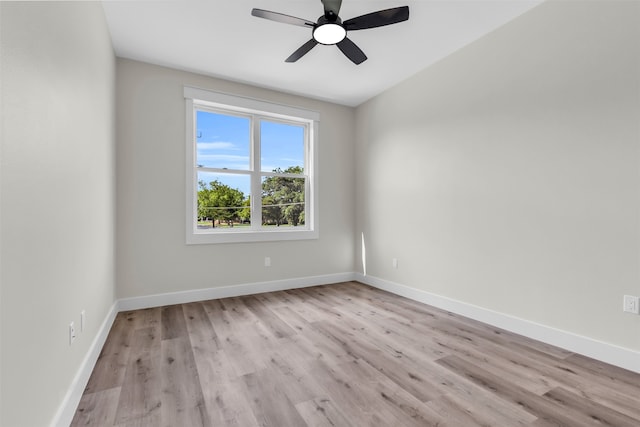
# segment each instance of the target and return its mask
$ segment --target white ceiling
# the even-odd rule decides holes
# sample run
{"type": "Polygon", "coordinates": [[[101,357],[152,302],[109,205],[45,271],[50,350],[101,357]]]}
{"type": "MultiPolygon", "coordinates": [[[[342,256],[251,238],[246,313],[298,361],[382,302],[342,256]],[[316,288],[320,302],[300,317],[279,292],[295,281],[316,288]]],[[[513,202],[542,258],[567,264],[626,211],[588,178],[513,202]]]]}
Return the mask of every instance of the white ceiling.
{"type": "Polygon", "coordinates": [[[347,36],[362,49],[369,59],[360,65],[354,65],[334,46],[318,45],[296,63],[284,63],[285,58],[311,38],[311,30],[251,16],[251,9],[255,7],[315,21],[323,12],[322,0],[135,0],[127,1],[105,0],[103,4],[116,55],[123,57],[231,80],[351,106],[356,106],[520,15],[544,0],[343,0],[340,17],[344,20],[378,10],[407,5],[411,8],[409,21],[384,27],[350,32],[347,36]]]}

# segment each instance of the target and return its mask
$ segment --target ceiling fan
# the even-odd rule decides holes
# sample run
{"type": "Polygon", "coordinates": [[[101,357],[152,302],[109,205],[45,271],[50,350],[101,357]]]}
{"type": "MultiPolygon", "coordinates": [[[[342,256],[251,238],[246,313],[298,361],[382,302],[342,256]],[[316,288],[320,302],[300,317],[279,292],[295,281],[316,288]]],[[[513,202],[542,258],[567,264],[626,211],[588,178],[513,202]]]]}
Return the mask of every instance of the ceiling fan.
{"type": "Polygon", "coordinates": [[[320,16],[316,23],[304,19],[266,10],[254,8],[251,13],[254,16],[288,24],[311,28],[313,37],[287,58],[284,62],[296,62],[318,44],[329,45],[336,45],[354,64],[360,64],[368,58],[357,45],[347,37],[347,32],[352,31],[379,27],[406,21],[409,17],[409,7],[405,6],[382,10],[342,21],[339,16],[342,0],[321,0],[324,7],[324,15],[320,16]]]}

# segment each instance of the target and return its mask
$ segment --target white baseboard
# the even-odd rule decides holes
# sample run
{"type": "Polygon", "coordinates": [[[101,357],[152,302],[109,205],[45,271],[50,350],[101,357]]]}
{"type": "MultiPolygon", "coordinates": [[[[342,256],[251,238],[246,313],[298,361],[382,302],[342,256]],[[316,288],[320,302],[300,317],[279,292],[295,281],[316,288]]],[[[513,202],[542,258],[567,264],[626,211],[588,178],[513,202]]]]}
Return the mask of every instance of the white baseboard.
{"type": "Polygon", "coordinates": [[[354,274],[350,272],[326,275],[253,283],[184,291],[121,299],[118,303],[118,311],[125,311],[155,307],[216,299],[284,290],[344,282],[354,280],[354,274]]]}
{"type": "Polygon", "coordinates": [[[640,373],[640,352],[600,341],[519,318],[414,288],[371,276],[355,273],[355,280],[377,288],[454,313],[549,344],[617,366],[632,371],[640,373]]]}
{"type": "Polygon", "coordinates": [[[52,427],[68,427],[72,421],[81,398],[102,349],[118,312],[116,301],[112,306],[100,327],[69,388],[61,404],[50,425],[52,427]]]}

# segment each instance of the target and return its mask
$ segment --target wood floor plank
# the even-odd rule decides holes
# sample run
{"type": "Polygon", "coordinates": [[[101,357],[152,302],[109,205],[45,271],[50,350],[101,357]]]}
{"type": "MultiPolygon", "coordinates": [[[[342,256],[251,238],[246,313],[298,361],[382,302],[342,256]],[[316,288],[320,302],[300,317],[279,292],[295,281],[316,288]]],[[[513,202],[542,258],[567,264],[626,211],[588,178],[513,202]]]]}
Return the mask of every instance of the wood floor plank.
{"type": "Polygon", "coordinates": [[[272,369],[265,369],[257,372],[244,375],[243,378],[245,384],[247,396],[256,418],[260,426],[269,427],[292,426],[304,426],[304,421],[287,395],[282,383],[272,369]]]}
{"type": "Polygon", "coordinates": [[[226,311],[234,322],[245,325],[252,324],[256,322],[256,318],[254,314],[249,310],[245,303],[245,297],[235,297],[231,298],[224,298],[224,304],[226,308],[226,311]]]}
{"type": "Polygon", "coordinates": [[[271,309],[266,307],[260,300],[254,297],[248,296],[243,299],[244,303],[253,314],[266,326],[269,331],[271,331],[276,338],[288,337],[296,332],[277,316],[271,309]]]}
{"type": "MultiPolygon", "coordinates": [[[[631,372],[627,370],[618,367],[603,363],[582,355],[576,354],[572,354],[564,359],[565,361],[570,364],[581,368],[590,373],[593,378],[598,379],[606,379],[606,383],[625,384],[635,389],[640,382],[640,373],[631,372]]],[[[640,395],[636,396],[640,399],[640,395]]]]}
{"type": "Polygon", "coordinates": [[[253,321],[246,318],[246,313],[241,313],[237,303],[224,300],[230,306],[213,301],[203,301],[203,306],[219,339],[220,346],[228,356],[229,366],[232,367],[236,376],[241,376],[248,373],[252,373],[265,368],[264,355],[259,347],[262,340],[253,327],[253,321]],[[259,349],[253,352],[252,349],[259,349]]]}
{"type": "Polygon", "coordinates": [[[156,307],[154,308],[150,308],[119,313],[126,316],[129,328],[134,330],[151,327],[158,327],[161,322],[161,317],[162,307],[156,307]]]}
{"type": "Polygon", "coordinates": [[[372,394],[365,384],[360,382],[358,379],[345,374],[339,365],[328,366],[322,362],[318,362],[312,367],[311,371],[313,375],[326,390],[331,390],[331,398],[337,408],[353,425],[358,427],[373,426],[393,426],[395,421],[393,415],[386,410],[381,409],[378,403],[378,399],[371,401],[367,398],[372,394]]]}
{"type": "Polygon", "coordinates": [[[115,427],[157,427],[162,425],[162,420],[161,416],[160,411],[156,411],[148,414],[142,417],[133,419],[119,424],[116,424],[115,427]]]}
{"type": "Polygon", "coordinates": [[[304,288],[298,290],[297,294],[307,296],[304,300],[307,312],[314,312],[316,319],[323,320],[330,318],[338,320],[341,320],[342,316],[340,313],[335,310],[332,304],[326,304],[326,298],[324,298],[325,301],[321,301],[322,296],[320,296],[313,291],[313,288],[304,288]]]}
{"type": "Polygon", "coordinates": [[[290,338],[290,344],[295,345],[298,350],[304,352],[306,360],[322,360],[328,363],[337,364],[352,359],[344,349],[339,344],[320,332],[310,323],[304,320],[297,312],[285,307],[286,308],[278,308],[274,310],[290,325],[297,330],[297,334],[290,338]]]}
{"type": "MultiPolygon", "coordinates": [[[[459,410],[471,410],[478,414],[484,419],[489,419],[492,426],[528,426],[531,422],[535,421],[537,417],[526,411],[522,406],[516,405],[509,401],[497,398],[492,391],[472,382],[461,381],[451,371],[447,371],[449,376],[445,373],[440,373],[444,379],[443,382],[448,385],[451,391],[449,395],[455,402],[459,410]]],[[[437,368],[433,367],[434,372],[437,372],[437,368]]],[[[439,366],[436,362],[434,365],[439,366]]],[[[440,367],[444,370],[447,368],[440,367]]]]}
{"type": "Polygon", "coordinates": [[[297,312],[292,310],[292,308],[287,306],[276,306],[272,308],[273,312],[290,327],[298,334],[304,335],[307,331],[311,329],[311,325],[309,321],[302,316],[297,312]]]}
{"type": "Polygon", "coordinates": [[[390,347],[386,353],[371,342],[357,341],[352,339],[353,336],[339,326],[328,322],[316,322],[314,326],[341,344],[347,353],[353,357],[363,359],[376,369],[384,371],[385,375],[422,401],[426,401],[437,398],[442,394],[432,383],[420,373],[421,369],[405,357],[401,351],[390,347]]]}
{"type": "Polygon", "coordinates": [[[115,427],[157,427],[160,425],[162,425],[161,422],[160,412],[154,412],[150,414],[143,417],[120,424],[116,424],[115,427]]]}
{"type": "MultiPolygon", "coordinates": [[[[561,426],[592,426],[601,425],[600,420],[592,417],[584,412],[563,404],[555,400],[538,395],[520,387],[486,371],[479,367],[463,360],[456,356],[448,356],[437,361],[468,380],[480,385],[495,394],[496,397],[520,406],[537,417],[553,424],[561,426]]],[[[612,424],[604,424],[612,427],[612,424]]]]}
{"type": "Polygon", "coordinates": [[[162,321],[161,319],[162,332],[161,339],[164,340],[187,336],[187,331],[184,316],[182,305],[172,305],[170,306],[162,307],[161,311],[162,321]]]}
{"type": "MultiPolygon", "coordinates": [[[[535,418],[519,408],[502,401],[496,401],[494,396],[489,395],[473,385],[458,381],[451,373],[447,372],[431,360],[420,357],[412,357],[419,352],[411,350],[411,343],[407,343],[399,350],[395,350],[395,346],[387,344],[389,334],[381,334],[377,336],[370,336],[366,342],[370,347],[353,348],[354,343],[361,343],[363,338],[367,335],[360,325],[356,326],[354,332],[358,334],[359,340],[353,339],[355,335],[349,337],[341,326],[333,324],[331,330],[334,336],[343,336],[339,341],[353,343],[348,346],[350,353],[362,358],[378,369],[384,371],[386,375],[406,390],[425,401],[437,400],[441,395],[448,394],[465,398],[475,402],[482,402],[485,407],[485,411],[490,414],[490,419],[496,421],[496,425],[526,425],[535,418]],[[502,414],[508,415],[503,418],[502,414]],[[383,351],[387,352],[385,357],[383,351]]],[[[437,352],[438,359],[443,354],[437,352]]],[[[414,339],[414,343],[419,342],[414,339]]],[[[354,325],[353,321],[349,323],[354,325]]]]}
{"type": "Polygon", "coordinates": [[[464,427],[539,427],[640,426],[640,374],[633,373],[533,340],[355,282],[182,304],[120,313],[115,320],[78,407],[72,425],[108,427],[263,427],[339,426],[344,427],[413,426],[464,427]]]}
{"type": "Polygon", "coordinates": [[[127,313],[121,313],[117,315],[115,320],[99,356],[84,392],[85,394],[89,394],[108,389],[120,386],[123,382],[127,367],[134,329],[130,327],[127,313]]]}
{"type": "Polygon", "coordinates": [[[511,341],[510,345],[514,347],[522,349],[525,352],[532,350],[543,352],[552,357],[563,360],[570,356],[575,355],[572,352],[549,344],[544,343],[522,336],[516,336],[511,341]]]}
{"type": "Polygon", "coordinates": [[[261,293],[259,294],[253,295],[255,298],[272,308],[286,307],[290,306],[294,304],[294,302],[285,291],[278,291],[276,292],[261,293]]]}
{"type": "Polygon", "coordinates": [[[619,412],[577,395],[559,387],[544,394],[544,397],[548,398],[571,410],[585,415],[594,420],[594,424],[613,427],[637,427],[639,424],[637,419],[634,419],[619,412]]]}
{"type": "Polygon", "coordinates": [[[598,385],[592,385],[586,384],[576,392],[588,400],[615,410],[619,412],[635,419],[638,415],[638,408],[640,408],[640,393],[637,393],[630,395],[623,391],[615,390],[608,388],[604,388],[598,385]]]}
{"type": "Polygon", "coordinates": [[[162,389],[161,400],[161,408],[162,425],[168,427],[183,425],[193,427],[206,427],[211,425],[202,392],[202,388],[199,378],[189,339],[185,337],[163,340],[161,344],[161,385],[162,389]]]}
{"type": "Polygon", "coordinates": [[[392,425],[413,426],[437,426],[442,425],[443,421],[436,412],[419,399],[396,382],[384,372],[365,361],[358,359],[340,366],[344,372],[361,379],[359,383],[364,384],[368,394],[369,402],[373,402],[376,397],[379,405],[386,408],[396,418],[392,425]]]}
{"type": "Polygon", "coordinates": [[[187,328],[192,346],[193,355],[202,392],[202,396],[211,426],[218,426],[249,427],[258,426],[257,421],[253,415],[252,410],[244,396],[244,387],[233,369],[230,369],[231,364],[214,329],[203,303],[193,303],[184,305],[187,328]]]}
{"type": "Polygon", "coordinates": [[[325,389],[329,390],[336,405],[349,421],[355,421],[357,425],[414,426],[435,426],[442,421],[437,414],[424,405],[421,401],[402,389],[396,384],[363,361],[355,359],[354,361],[331,367],[320,364],[313,370],[325,389]]]}
{"type": "Polygon", "coordinates": [[[377,316],[367,316],[366,320],[377,327],[378,334],[383,331],[387,334],[390,341],[398,341],[406,355],[419,358],[420,354],[427,355],[436,358],[442,357],[446,354],[454,354],[477,363],[483,364],[484,369],[510,379],[521,384],[526,383],[527,388],[537,393],[543,393],[560,384],[547,376],[530,366],[530,361],[519,352],[509,351],[507,346],[500,346],[493,341],[485,339],[484,334],[480,335],[451,325],[446,327],[432,325],[428,326],[417,324],[413,322],[407,323],[394,318],[388,318],[380,320],[377,316]],[[422,332],[429,342],[416,342],[415,337],[416,332],[422,332]]]}
{"type": "Polygon", "coordinates": [[[353,425],[346,419],[329,398],[318,398],[306,401],[297,404],[296,408],[305,421],[305,425],[309,427],[349,427],[353,425]]]}
{"type": "Polygon", "coordinates": [[[541,369],[539,364],[518,352],[514,352],[507,346],[498,345],[491,341],[487,341],[478,335],[472,339],[452,339],[444,334],[435,339],[441,346],[449,349],[451,353],[473,363],[482,365],[484,370],[521,386],[537,394],[542,394],[559,385],[552,375],[547,375],[547,370],[541,369]]]}
{"type": "MultiPolygon", "coordinates": [[[[489,427],[501,425],[500,422],[492,419],[487,414],[485,408],[478,411],[474,411],[472,406],[461,406],[455,396],[443,395],[437,399],[427,403],[427,406],[436,412],[444,421],[442,426],[474,426],[489,427]]],[[[511,427],[516,425],[511,419],[509,421],[511,427]]],[[[527,423],[519,425],[529,425],[527,423]]]]}
{"type": "Polygon", "coordinates": [[[636,408],[640,408],[640,395],[637,391],[637,384],[629,383],[628,379],[639,378],[639,374],[617,368],[613,370],[606,370],[607,365],[603,363],[600,364],[609,375],[595,371],[573,363],[571,357],[560,360],[544,351],[533,348],[529,348],[526,352],[521,351],[521,346],[510,354],[509,361],[519,366],[525,366],[556,385],[584,396],[597,403],[611,406],[624,413],[632,414],[637,412],[636,408]]]}
{"type": "Polygon", "coordinates": [[[121,385],[121,390],[119,398],[115,422],[117,424],[129,423],[142,418],[148,417],[154,412],[158,412],[161,405],[161,379],[160,328],[152,326],[134,331],[133,343],[129,357],[126,373],[121,385]]]}
{"type": "Polygon", "coordinates": [[[203,347],[210,351],[216,351],[222,349],[221,344],[218,336],[212,325],[209,317],[201,303],[183,304],[183,311],[185,318],[186,330],[193,348],[196,349],[203,347]]]}
{"type": "Polygon", "coordinates": [[[294,405],[303,401],[307,401],[322,396],[326,396],[326,390],[323,389],[309,371],[314,362],[308,358],[308,354],[303,350],[305,346],[301,346],[296,342],[292,342],[285,344],[271,354],[271,365],[267,368],[275,371],[280,385],[284,390],[289,399],[294,405]]]}
{"type": "Polygon", "coordinates": [[[82,397],[74,417],[71,423],[70,427],[90,426],[108,426],[113,425],[115,421],[117,405],[120,393],[120,387],[108,389],[92,393],[85,393],[82,397]]]}
{"type": "Polygon", "coordinates": [[[239,427],[256,427],[260,425],[254,414],[252,406],[247,398],[247,394],[244,382],[241,377],[235,380],[224,382],[216,382],[203,386],[203,394],[205,398],[212,426],[239,427]]]}

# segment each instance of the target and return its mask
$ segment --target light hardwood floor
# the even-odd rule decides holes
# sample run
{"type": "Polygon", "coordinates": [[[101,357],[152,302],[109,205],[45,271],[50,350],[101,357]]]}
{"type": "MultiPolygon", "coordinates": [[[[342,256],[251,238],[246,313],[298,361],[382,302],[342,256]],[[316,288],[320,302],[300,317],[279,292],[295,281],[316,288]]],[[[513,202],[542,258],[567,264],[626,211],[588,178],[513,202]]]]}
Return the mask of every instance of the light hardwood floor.
{"type": "Polygon", "coordinates": [[[75,415],[72,426],[162,427],[231,426],[303,427],[308,426],[501,426],[593,426],[640,427],[640,375],[617,368],[357,283],[348,283],[170,306],[120,313],[117,317],[75,415]]]}

